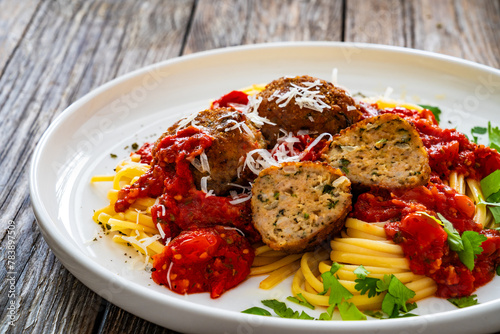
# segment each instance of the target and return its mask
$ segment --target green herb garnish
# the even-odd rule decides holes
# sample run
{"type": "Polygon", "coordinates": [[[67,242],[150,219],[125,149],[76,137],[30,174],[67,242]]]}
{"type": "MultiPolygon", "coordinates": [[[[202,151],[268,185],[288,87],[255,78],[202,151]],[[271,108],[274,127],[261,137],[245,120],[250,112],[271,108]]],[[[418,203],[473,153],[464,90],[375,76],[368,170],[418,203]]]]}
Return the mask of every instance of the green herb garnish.
{"type": "Polygon", "coordinates": [[[477,295],[470,295],[472,296],[468,296],[459,298],[450,298],[447,300],[459,308],[463,308],[471,306],[476,305],[478,304],[477,297],[477,295]]]}
{"type": "Polygon", "coordinates": [[[426,105],[418,105],[421,107],[425,109],[426,109],[430,110],[433,114],[435,118],[439,125],[440,121],[440,116],[442,112],[439,107],[434,106],[426,105]]]}

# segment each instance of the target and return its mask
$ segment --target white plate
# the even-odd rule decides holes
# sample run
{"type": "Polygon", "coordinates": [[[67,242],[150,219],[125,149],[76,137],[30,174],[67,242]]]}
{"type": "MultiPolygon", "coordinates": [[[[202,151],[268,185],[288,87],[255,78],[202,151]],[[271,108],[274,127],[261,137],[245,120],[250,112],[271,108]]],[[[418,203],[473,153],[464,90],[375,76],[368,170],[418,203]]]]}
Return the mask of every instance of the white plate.
{"type": "Polygon", "coordinates": [[[453,126],[466,133],[475,125],[486,126],[488,120],[500,125],[500,71],[463,60],[409,49],[372,45],[318,42],[314,43],[287,43],[256,45],[216,50],[174,59],[139,70],[114,80],[90,93],[73,104],[58,117],[43,136],[35,150],[30,173],[30,188],[33,207],[45,240],[66,268],[93,291],[120,307],[140,317],[177,331],[203,333],[225,332],[262,333],[354,333],[383,331],[387,333],[412,332],[492,332],[500,329],[500,278],[477,290],[480,305],[458,310],[445,300],[431,298],[418,303],[421,316],[413,318],[355,322],[291,320],[242,314],[242,310],[252,306],[259,306],[262,299],[277,298],[282,300],[291,293],[288,281],[270,291],[258,290],[259,279],[251,279],[214,301],[205,294],[181,296],[153,283],[145,271],[133,270],[125,249],[105,238],[91,242],[99,228],[91,219],[93,210],[106,205],[106,185],[90,186],[89,179],[94,174],[110,174],[118,160],[127,156],[129,152],[123,148],[136,142],[152,141],[182,115],[207,108],[210,101],[230,91],[257,83],[265,83],[281,76],[306,74],[330,80],[333,67],[338,69],[338,82],[354,93],[383,94],[388,85],[395,90],[391,97],[440,106],[446,111],[441,124],[453,126]],[[118,154],[118,158],[112,160],[110,153],[118,154]]]}

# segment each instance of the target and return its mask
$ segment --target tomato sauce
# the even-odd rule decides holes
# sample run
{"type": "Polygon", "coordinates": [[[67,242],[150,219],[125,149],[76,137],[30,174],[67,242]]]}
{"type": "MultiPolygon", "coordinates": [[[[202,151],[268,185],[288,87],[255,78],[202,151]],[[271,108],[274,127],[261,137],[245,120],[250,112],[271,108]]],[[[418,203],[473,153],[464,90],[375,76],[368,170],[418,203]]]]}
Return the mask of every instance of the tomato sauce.
{"type": "Polygon", "coordinates": [[[471,294],[479,287],[490,281],[495,276],[495,269],[500,263],[500,231],[485,229],[474,221],[475,205],[469,197],[460,194],[444,184],[442,180],[448,180],[450,173],[456,171],[466,177],[479,180],[500,168],[500,155],[493,149],[470,142],[466,136],[453,129],[441,129],[431,111],[426,109],[420,112],[397,107],[392,109],[376,110],[376,106],[363,104],[362,108],[365,118],[381,113],[391,113],[399,115],[413,124],[418,132],[427,151],[432,172],[431,181],[426,187],[417,187],[409,190],[392,192],[380,190],[367,192],[359,196],[351,215],[359,219],[370,221],[387,222],[385,228],[388,238],[401,245],[405,255],[410,260],[410,268],[414,273],[426,275],[434,279],[438,286],[436,295],[445,298],[467,296],[471,294]],[[475,231],[486,236],[487,240],[482,243],[483,252],[476,257],[472,272],[461,261],[457,252],[451,251],[447,242],[448,237],[443,227],[434,220],[421,212],[436,217],[438,212],[452,223],[455,229],[461,234],[465,231],[475,231]]]}
{"type": "Polygon", "coordinates": [[[231,92],[223,96],[217,100],[212,103],[211,108],[213,109],[218,108],[229,107],[233,104],[240,105],[247,105],[249,101],[248,96],[249,95],[241,91],[231,91],[231,92]]]}
{"type": "Polygon", "coordinates": [[[236,286],[248,276],[255,254],[253,248],[247,240],[236,231],[220,226],[183,231],[166,246],[161,253],[154,256],[152,278],[157,284],[164,285],[173,291],[180,294],[203,292],[210,292],[211,298],[218,298],[223,292],[236,286]]]}
{"type": "Polygon", "coordinates": [[[468,197],[459,194],[449,187],[443,184],[430,184],[426,187],[418,187],[407,191],[386,193],[368,192],[359,196],[351,216],[367,221],[387,221],[385,228],[388,237],[402,246],[405,256],[409,259],[412,272],[433,278],[439,286],[436,295],[444,298],[466,296],[470,295],[477,288],[490,281],[494,276],[496,266],[500,264],[500,240],[499,231],[484,229],[473,220],[474,210],[474,205],[468,197]],[[474,231],[484,234],[488,239],[482,244],[484,251],[476,258],[474,270],[470,271],[460,260],[456,252],[451,251],[447,243],[447,235],[442,226],[431,218],[418,212],[423,212],[436,217],[438,212],[451,222],[459,233],[468,230],[474,231]]]}
{"type": "Polygon", "coordinates": [[[210,292],[212,298],[216,298],[245,279],[249,272],[254,256],[254,251],[248,240],[256,241],[261,238],[251,223],[251,215],[249,201],[233,206],[229,197],[210,196],[196,189],[190,167],[190,161],[213,143],[213,138],[197,128],[191,126],[180,130],[174,135],[167,135],[155,145],[144,145],[135,153],[141,155],[141,161],[152,161],[152,168],[138,179],[135,183],[120,190],[115,205],[115,211],[122,212],[129,208],[134,201],[142,197],[158,198],[157,203],[150,208],[154,224],[159,223],[164,235],[163,242],[167,244],[162,253],[154,256],[154,270],[152,276],[155,282],[162,284],[174,291],[180,293],[210,292]],[[241,235],[238,231],[245,234],[248,239],[241,235]]]}
{"type": "Polygon", "coordinates": [[[456,171],[466,177],[470,177],[479,180],[500,168],[500,155],[494,150],[483,145],[479,145],[469,141],[465,135],[454,129],[444,129],[439,127],[431,111],[425,109],[420,112],[398,107],[392,109],[382,110],[381,113],[390,113],[399,115],[412,123],[416,128],[429,155],[429,163],[432,171],[443,180],[448,180],[451,171],[456,171]]]}

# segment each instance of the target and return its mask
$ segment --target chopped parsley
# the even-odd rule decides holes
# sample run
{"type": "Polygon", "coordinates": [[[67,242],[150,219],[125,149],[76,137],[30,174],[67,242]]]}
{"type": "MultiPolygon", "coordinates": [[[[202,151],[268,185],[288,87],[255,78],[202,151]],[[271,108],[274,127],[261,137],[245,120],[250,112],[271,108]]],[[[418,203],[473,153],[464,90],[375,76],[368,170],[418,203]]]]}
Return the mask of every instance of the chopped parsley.
{"type": "Polygon", "coordinates": [[[113,153],[110,153],[110,157],[113,158],[117,158],[117,155],[113,153]]]}
{"type": "Polygon", "coordinates": [[[497,127],[493,127],[491,126],[491,122],[488,122],[488,130],[489,146],[500,152],[500,129],[497,127]]]}
{"type": "Polygon", "coordinates": [[[478,304],[477,297],[477,295],[470,295],[472,296],[468,296],[459,298],[450,298],[447,300],[459,308],[463,308],[471,306],[476,305],[478,304]]]}
{"type": "Polygon", "coordinates": [[[304,296],[300,293],[295,297],[291,296],[287,297],[287,300],[291,301],[300,305],[304,306],[313,310],[315,309],[315,306],[308,302],[304,296]]]}
{"type": "Polygon", "coordinates": [[[448,238],[447,237],[448,244],[451,250],[457,252],[460,260],[471,272],[474,268],[474,261],[477,256],[482,253],[483,249],[481,246],[482,242],[486,241],[487,237],[474,231],[464,231],[461,237],[450,221],[447,220],[444,216],[439,213],[438,214],[439,219],[424,212],[417,212],[434,220],[442,226],[447,234],[448,238]]]}
{"type": "Polygon", "coordinates": [[[487,130],[485,127],[482,127],[476,126],[471,129],[471,134],[473,138],[474,143],[478,144],[477,143],[478,141],[478,137],[475,135],[481,135],[486,134],[487,130]]]}
{"type": "Polygon", "coordinates": [[[287,307],[286,304],[275,299],[271,300],[263,300],[262,303],[266,306],[272,309],[276,314],[278,316],[282,318],[293,319],[298,319],[313,320],[315,319],[303,311],[300,314],[299,312],[287,307]]]}
{"type": "Polygon", "coordinates": [[[486,199],[486,202],[482,201],[478,204],[487,204],[488,208],[492,214],[496,224],[500,224],[500,170],[496,170],[484,178],[480,182],[481,188],[486,199]]]}
{"type": "Polygon", "coordinates": [[[133,143],[131,146],[131,147],[133,150],[137,150],[139,147],[140,146],[136,143],[133,143]]]}
{"type": "Polygon", "coordinates": [[[430,110],[433,114],[435,118],[439,125],[440,121],[440,116],[442,112],[439,107],[427,105],[418,105],[421,107],[425,109],[426,109],[430,110]]]}

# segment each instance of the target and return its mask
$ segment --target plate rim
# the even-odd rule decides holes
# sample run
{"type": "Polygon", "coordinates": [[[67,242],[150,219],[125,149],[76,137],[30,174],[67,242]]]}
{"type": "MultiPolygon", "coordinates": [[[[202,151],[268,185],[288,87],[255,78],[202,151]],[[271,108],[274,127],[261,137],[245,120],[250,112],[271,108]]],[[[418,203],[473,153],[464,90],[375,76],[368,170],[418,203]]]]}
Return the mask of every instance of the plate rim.
{"type": "MultiPolygon", "coordinates": [[[[44,206],[36,180],[37,168],[40,162],[42,152],[46,147],[47,142],[54,131],[83,106],[97,96],[116,86],[145,74],[149,71],[160,68],[174,66],[178,63],[187,62],[206,57],[229,53],[245,52],[249,50],[297,47],[301,48],[314,47],[339,48],[360,48],[364,50],[374,50],[410,54],[470,67],[482,71],[491,72],[500,77],[500,70],[492,67],[456,57],[426,51],[403,47],[364,43],[326,42],[286,42],[264,43],[227,47],[204,51],[169,59],[143,67],[120,76],[92,90],[74,102],[58,115],[44,132],[36,146],[31,161],[29,172],[29,186],[31,204],[43,236],[52,251],[64,265],[67,270],[74,274],[62,260],[59,252],[66,253],[77,264],[100,278],[117,280],[125,289],[127,285],[133,284],[135,294],[144,296],[151,300],[164,306],[178,308],[184,311],[194,312],[201,316],[210,317],[215,317],[223,321],[241,323],[241,317],[251,322],[253,317],[260,317],[254,315],[240,314],[233,311],[217,309],[187,301],[156,293],[148,288],[137,285],[97,265],[90,258],[78,256],[83,252],[66,246],[66,237],[62,235],[44,206]]],[[[495,306],[500,310],[500,300],[494,300],[469,308],[424,315],[417,317],[433,323],[433,327],[438,323],[444,324],[454,318],[461,316],[469,318],[480,316],[485,316],[483,312],[495,306]]],[[[290,325],[303,331],[310,329],[309,323],[302,320],[271,318],[263,319],[267,329],[281,329],[290,325]]],[[[356,322],[336,321],[334,322],[315,322],[314,328],[331,330],[335,327],[342,331],[347,329],[354,330],[366,330],[366,322],[356,322]]],[[[370,330],[393,328],[409,324],[408,319],[391,319],[387,321],[370,321],[370,330]]],[[[114,301],[110,302],[136,315],[137,313],[122,305],[117,305],[114,301]]],[[[146,317],[137,315],[147,320],[159,323],[146,317]]],[[[100,294],[90,287],[95,293],[100,294]]],[[[83,282],[82,278],[76,277],[83,282]]]]}

